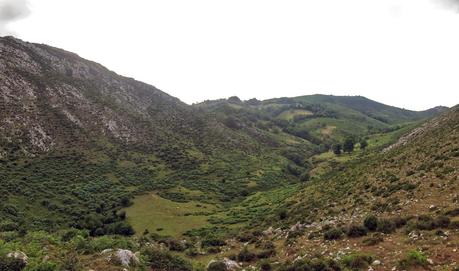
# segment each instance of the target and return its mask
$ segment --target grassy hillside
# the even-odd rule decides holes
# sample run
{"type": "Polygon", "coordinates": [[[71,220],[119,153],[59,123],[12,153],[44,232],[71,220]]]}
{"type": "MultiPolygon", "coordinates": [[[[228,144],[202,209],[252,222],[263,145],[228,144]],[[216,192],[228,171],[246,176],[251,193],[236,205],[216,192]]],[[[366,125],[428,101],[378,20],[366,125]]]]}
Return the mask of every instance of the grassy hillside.
{"type": "Polygon", "coordinates": [[[433,116],[446,109],[441,107],[421,112],[410,111],[382,104],[360,96],[343,96],[311,95],[291,98],[280,98],[261,101],[256,100],[240,101],[236,96],[225,100],[208,101],[195,105],[196,107],[214,113],[216,117],[232,129],[239,129],[251,134],[257,133],[268,138],[272,138],[279,144],[286,144],[291,141],[287,139],[281,140],[282,136],[294,136],[298,141],[302,139],[312,144],[311,148],[319,152],[328,146],[347,137],[361,137],[370,134],[393,131],[409,123],[416,122],[433,116]]]}

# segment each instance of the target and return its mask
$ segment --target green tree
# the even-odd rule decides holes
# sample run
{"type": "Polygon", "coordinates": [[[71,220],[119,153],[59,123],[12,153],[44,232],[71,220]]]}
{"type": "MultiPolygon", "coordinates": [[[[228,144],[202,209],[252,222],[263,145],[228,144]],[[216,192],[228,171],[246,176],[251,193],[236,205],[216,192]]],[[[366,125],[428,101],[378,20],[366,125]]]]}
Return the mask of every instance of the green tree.
{"type": "Polygon", "coordinates": [[[341,144],[334,144],[332,147],[333,153],[337,155],[341,154],[342,148],[341,144]]]}
{"type": "Polygon", "coordinates": [[[363,138],[360,142],[360,148],[361,150],[365,150],[368,145],[367,141],[364,139],[363,138]]]}
{"type": "Polygon", "coordinates": [[[352,138],[348,138],[344,141],[343,148],[343,152],[351,153],[354,149],[354,140],[352,138]]]}

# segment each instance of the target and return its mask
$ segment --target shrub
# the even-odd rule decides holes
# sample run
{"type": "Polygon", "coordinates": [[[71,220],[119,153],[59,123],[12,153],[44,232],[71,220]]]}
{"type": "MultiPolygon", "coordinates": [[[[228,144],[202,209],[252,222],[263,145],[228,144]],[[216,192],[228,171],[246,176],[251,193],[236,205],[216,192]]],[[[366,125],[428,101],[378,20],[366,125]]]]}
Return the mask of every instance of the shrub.
{"type": "Polygon", "coordinates": [[[178,240],[173,239],[169,239],[165,241],[165,244],[168,246],[169,250],[174,251],[182,252],[186,250],[187,246],[186,243],[178,240]]]}
{"type": "Polygon", "coordinates": [[[403,269],[407,269],[411,267],[418,266],[422,266],[424,267],[428,265],[427,257],[421,252],[416,250],[413,250],[408,252],[404,259],[402,259],[399,263],[400,267],[403,269]]]}
{"type": "Polygon", "coordinates": [[[351,153],[354,149],[354,140],[351,138],[347,138],[343,144],[343,152],[346,152],[351,153]]]}
{"type": "Polygon", "coordinates": [[[53,271],[58,270],[57,266],[58,265],[52,262],[43,262],[39,264],[31,269],[33,271],[53,271]]]}
{"type": "Polygon", "coordinates": [[[329,270],[341,270],[338,263],[333,260],[326,260],[319,258],[315,258],[311,260],[303,260],[305,259],[297,260],[291,264],[287,264],[283,266],[278,270],[282,271],[295,271],[312,270],[316,271],[329,270]]]}
{"type": "Polygon", "coordinates": [[[341,230],[336,228],[334,228],[327,230],[324,234],[324,239],[327,240],[336,240],[340,239],[342,235],[342,231],[341,230]]]}
{"type": "Polygon", "coordinates": [[[275,255],[276,254],[276,250],[272,249],[267,249],[269,250],[264,250],[260,252],[259,252],[255,255],[258,257],[256,258],[263,259],[269,258],[275,255]]]}
{"type": "Polygon", "coordinates": [[[222,250],[218,247],[211,247],[207,249],[207,253],[212,254],[220,253],[221,251],[222,250]]]}
{"type": "Polygon", "coordinates": [[[458,216],[459,214],[459,208],[455,208],[455,209],[450,210],[446,212],[445,211],[445,215],[452,216],[458,216]]]}
{"type": "Polygon", "coordinates": [[[384,241],[383,237],[382,236],[380,233],[376,233],[366,238],[362,241],[364,245],[371,246],[372,246],[384,241]]]}
{"type": "Polygon", "coordinates": [[[260,270],[263,271],[271,271],[272,269],[272,268],[271,264],[267,261],[262,261],[264,262],[261,262],[260,266],[260,270]]]}
{"type": "Polygon", "coordinates": [[[365,236],[367,233],[367,228],[363,226],[357,225],[350,225],[347,231],[347,236],[350,237],[356,237],[365,236]]]}
{"type": "Polygon", "coordinates": [[[202,241],[202,246],[206,247],[211,246],[222,246],[226,245],[226,242],[224,240],[217,238],[209,238],[202,241]]]}
{"type": "Polygon", "coordinates": [[[364,226],[370,231],[375,231],[377,228],[378,222],[378,218],[376,216],[372,215],[368,216],[364,219],[364,226]]]}
{"type": "Polygon", "coordinates": [[[146,261],[152,269],[156,270],[171,271],[192,271],[192,267],[190,263],[180,257],[171,254],[167,252],[151,248],[147,248],[149,249],[144,250],[142,254],[144,255],[146,261]]]}
{"type": "Polygon", "coordinates": [[[434,219],[428,215],[422,215],[418,217],[418,218],[415,225],[417,229],[422,230],[432,230],[436,227],[434,219]]]}
{"type": "Polygon", "coordinates": [[[403,217],[398,216],[393,218],[392,219],[392,220],[394,223],[396,227],[396,228],[400,228],[406,225],[407,223],[407,219],[403,217]]]}
{"type": "Polygon", "coordinates": [[[435,218],[435,225],[438,227],[443,228],[447,228],[450,224],[451,222],[449,217],[442,215],[441,215],[435,218]]]}
{"type": "Polygon", "coordinates": [[[449,227],[449,228],[454,229],[459,229],[459,221],[451,221],[449,227]]]}
{"type": "Polygon", "coordinates": [[[280,220],[283,220],[287,218],[287,211],[285,209],[281,209],[278,213],[278,216],[280,220]]]}
{"type": "Polygon", "coordinates": [[[207,268],[207,271],[227,271],[227,268],[225,263],[220,261],[216,261],[209,264],[207,268]]]}
{"type": "Polygon", "coordinates": [[[0,224],[0,232],[7,231],[17,231],[19,229],[19,225],[17,223],[9,221],[5,221],[0,224]]]}
{"type": "Polygon", "coordinates": [[[256,257],[257,256],[253,253],[249,251],[247,247],[243,247],[245,248],[241,251],[239,253],[237,256],[238,261],[245,262],[249,262],[255,259],[256,257]]]}
{"type": "Polygon", "coordinates": [[[386,233],[386,234],[394,232],[396,228],[395,224],[393,221],[386,219],[379,219],[377,225],[377,229],[375,229],[379,232],[386,233]]]}
{"type": "Polygon", "coordinates": [[[343,265],[344,265],[352,270],[361,269],[365,268],[369,266],[373,260],[373,257],[369,255],[361,254],[351,254],[343,257],[342,260],[343,265]]]}
{"type": "Polygon", "coordinates": [[[21,259],[12,258],[4,257],[6,256],[1,257],[0,255],[0,271],[19,271],[24,269],[26,265],[21,259]]]}

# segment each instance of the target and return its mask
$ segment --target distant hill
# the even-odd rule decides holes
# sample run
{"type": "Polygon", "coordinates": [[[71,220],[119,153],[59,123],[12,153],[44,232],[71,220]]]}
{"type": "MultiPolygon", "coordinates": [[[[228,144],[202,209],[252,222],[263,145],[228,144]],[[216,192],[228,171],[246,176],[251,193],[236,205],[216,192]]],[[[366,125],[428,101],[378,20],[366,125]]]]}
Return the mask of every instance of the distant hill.
{"type": "Polygon", "coordinates": [[[280,132],[304,139],[316,145],[324,144],[328,145],[348,137],[359,137],[374,133],[387,132],[399,128],[407,123],[416,122],[436,115],[444,111],[446,107],[437,107],[429,110],[417,112],[386,105],[358,96],[311,95],[289,98],[278,98],[261,101],[254,99],[246,101],[242,101],[235,97],[196,104],[195,107],[203,109],[214,114],[224,123],[233,128],[242,128],[252,134],[255,127],[265,132],[278,134],[280,132]]]}

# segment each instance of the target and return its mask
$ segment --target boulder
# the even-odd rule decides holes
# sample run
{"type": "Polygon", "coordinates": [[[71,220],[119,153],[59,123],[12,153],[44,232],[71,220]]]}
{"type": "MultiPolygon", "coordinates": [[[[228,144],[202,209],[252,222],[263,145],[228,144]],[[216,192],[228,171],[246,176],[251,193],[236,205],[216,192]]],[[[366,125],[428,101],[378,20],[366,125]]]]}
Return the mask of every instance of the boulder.
{"type": "Polygon", "coordinates": [[[101,252],[101,254],[106,255],[107,255],[107,260],[110,262],[114,262],[118,263],[123,266],[127,267],[136,265],[140,262],[139,259],[138,255],[129,250],[123,249],[118,249],[115,251],[111,249],[106,249],[101,252]]]}
{"type": "Polygon", "coordinates": [[[304,225],[299,222],[298,221],[295,225],[291,226],[290,231],[291,232],[295,232],[302,231],[305,227],[305,225],[304,225]]]}
{"type": "Polygon", "coordinates": [[[119,249],[118,249],[115,254],[117,258],[121,263],[124,266],[128,266],[135,265],[139,263],[139,259],[136,254],[129,250],[119,249]]]}
{"type": "Polygon", "coordinates": [[[9,258],[13,258],[21,260],[24,264],[25,265],[27,265],[28,261],[28,257],[24,252],[18,251],[14,251],[16,252],[11,252],[7,254],[8,259],[9,258]]]}
{"type": "MultiPolygon", "coordinates": [[[[226,270],[228,271],[232,271],[239,270],[241,267],[237,262],[229,259],[225,257],[224,259],[219,262],[221,262],[226,266],[226,270]]],[[[207,268],[212,264],[220,261],[212,260],[211,260],[207,266],[207,268]]]]}

